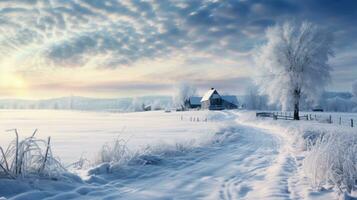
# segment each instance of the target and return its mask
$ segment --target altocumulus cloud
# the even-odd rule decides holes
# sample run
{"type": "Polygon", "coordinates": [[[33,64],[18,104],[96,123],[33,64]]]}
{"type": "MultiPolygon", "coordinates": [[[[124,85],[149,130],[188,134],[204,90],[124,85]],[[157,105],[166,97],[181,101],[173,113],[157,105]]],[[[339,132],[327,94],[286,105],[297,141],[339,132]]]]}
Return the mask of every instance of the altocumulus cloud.
{"type": "Polygon", "coordinates": [[[113,68],[130,65],[142,59],[153,59],[169,55],[174,52],[201,52],[214,55],[234,56],[238,53],[247,52],[263,41],[262,35],[266,27],[287,19],[302,20],[310,20],[337,32],[337,40],[338,48],[356,47],[356,41],[357,27],[355,26],[357,2],[352,0],[335,1],[331,0],[318,0],[314,1],[304,0],[297,1],[289,0],[156,0],[1,0],[0,5],[0,59],[5,59],[11,56],[15,59],[30,60],[35,58],[37,62],[28,62],[45,66],[68,67],[76,67],[89,65],[113,68]]]}

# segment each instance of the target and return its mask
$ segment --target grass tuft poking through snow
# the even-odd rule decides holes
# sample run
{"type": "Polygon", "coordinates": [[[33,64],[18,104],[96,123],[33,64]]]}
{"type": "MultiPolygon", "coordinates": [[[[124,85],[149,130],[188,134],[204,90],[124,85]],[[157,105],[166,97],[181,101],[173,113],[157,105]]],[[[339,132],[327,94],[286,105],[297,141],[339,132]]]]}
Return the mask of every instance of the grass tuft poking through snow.
{"type": "Polygon", "coordinates": [[[165,157],[177,156],[189,151],[196,146],[195,141],[193,140],[183,143],[177,143],[173,145],[164,144],[152,146],[148,145],[138,150],[130,150],[127,146],[127,141],[122,139],[118,138],[112,142],[104,144],[101,149],[95,162],[96,167],[93,168],[88,171],[89,175],[95,174],[112,173],[118,169],[126,165],[140,166],[149,165],[157,165],[161,163],[165,157]]]}
{"type": "Polygon", "coordinates": [[[7,131],[15,133],[15,139],[10,143],[6,149],[0,147],[0,178],[11,178],[13,179],[21,177],[23,178],[28,177],[38,177],[57,178],[61,174],[66,171],[59,161],[53,157],[51,149],[50,140],[50,136],[47,140],[37,139],[35,136],[37,132],[37,128],[31,136],[26,138],[22,140],[19,140],[19,135],[16,129],[7,131]]]}
{"type": "Polygon", "coordinates": [[[306,174],[311,180],[312,184],[316,189],[320,189],[324,186],[328,186],[329,185],[337,187],[341,193],[346,192],[350,193],[356,189],[357,179],[357,134],[352,132],[328,132],[328,133],[321,135],[312,145],[309,152],[304,161],[304,170],[306,174]]]}

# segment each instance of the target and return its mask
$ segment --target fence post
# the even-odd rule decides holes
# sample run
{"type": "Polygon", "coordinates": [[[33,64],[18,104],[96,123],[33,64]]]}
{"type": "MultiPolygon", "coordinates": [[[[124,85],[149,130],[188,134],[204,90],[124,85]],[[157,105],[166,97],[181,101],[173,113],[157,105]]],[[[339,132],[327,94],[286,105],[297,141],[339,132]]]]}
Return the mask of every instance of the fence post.
{"type": "Polygon", "coordinates": [[[351,127],[355,126],[353,124],[353,119],[351,119],[351,127]]]}
{"type": "Polygon", "coordinates": [[[309,114],[309,117],[311,121],[312,119],[311,114],[309,114]]]}
{"type": "Polygon", "coordinates": [[[332,121],[332,117],[333,116],[329,115],[329,122],[331,125],[332,121]]]}
{"type": "Polygon", "coordinates": [[[341,119],[341,117],[339,117],[339,125],[341,125],[342,124],[341,119]]]}
{"type": "Polygon", "coordinates": [[[316,122],[317,118],[315,113],[315,118],[314,118],[316,122]]]}

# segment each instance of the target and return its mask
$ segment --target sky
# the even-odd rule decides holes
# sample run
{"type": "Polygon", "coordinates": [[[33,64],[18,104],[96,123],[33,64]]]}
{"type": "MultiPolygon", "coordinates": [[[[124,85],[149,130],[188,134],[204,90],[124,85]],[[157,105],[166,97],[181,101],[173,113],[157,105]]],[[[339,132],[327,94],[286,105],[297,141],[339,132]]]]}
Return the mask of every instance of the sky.
{"type": "Polygon", "coordinates": [[[357,79],[357,1],[352,0],[187,0],[6,0],[0,0],[0,98],[21,98],[36,99],[58,97],[71,95],[95,97],[118,97],[156,95],[170,95],[177,84],[181,82],[188,82],[197,87],[201,93],[213,86],[223,93],[243,94],[260,68],[253,61],[252,56],[255,50],[266,41],[264,35],[267,27],[289,20],[298,22],[310,21],[332,32],[335,36],[334,47],[335,55],[329,62],[333,68],[332,81],[326,90],[337,91],[350,91],[352,82],[357,79]]]}

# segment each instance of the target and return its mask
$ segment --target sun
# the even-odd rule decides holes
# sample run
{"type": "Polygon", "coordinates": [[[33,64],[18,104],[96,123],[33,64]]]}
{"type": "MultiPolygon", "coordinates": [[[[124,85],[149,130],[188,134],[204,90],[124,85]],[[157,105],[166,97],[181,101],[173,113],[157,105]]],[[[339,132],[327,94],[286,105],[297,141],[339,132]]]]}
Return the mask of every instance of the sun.
{"type": "Polygon", "coordinates": [[[25,95],[27,88],[27,84],[25,80],[22,77],[15,74],[9,73],[2,73],[0,76],[0,88],[8,94],[11,94],[18,97],[25,95]]]}
{"type": "Polygon", "coordinates": [[[11,74],[6,74],[1,76],[0,84],[4,87],[12,88],[17,89],[24,88],[26,85],[25,81],[19,76],[18,76],[11,74]]]}
{"type": "Polygon", "coordinates": [[[13,77],[13,78],[10,83],[10,87],[11,86],[18,89],[25,88],[26,85],[24,80],[20,78],[16,77],[13,77]]]}

